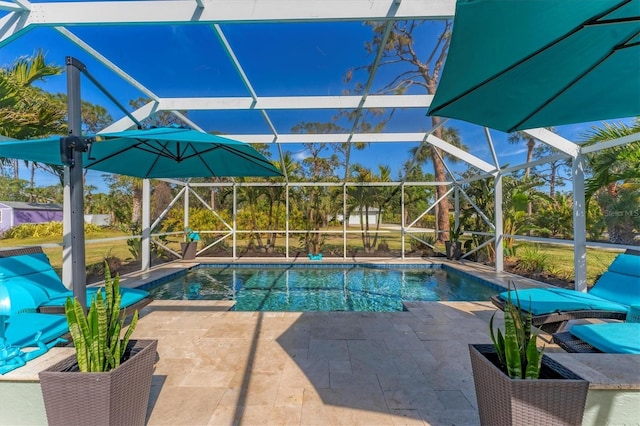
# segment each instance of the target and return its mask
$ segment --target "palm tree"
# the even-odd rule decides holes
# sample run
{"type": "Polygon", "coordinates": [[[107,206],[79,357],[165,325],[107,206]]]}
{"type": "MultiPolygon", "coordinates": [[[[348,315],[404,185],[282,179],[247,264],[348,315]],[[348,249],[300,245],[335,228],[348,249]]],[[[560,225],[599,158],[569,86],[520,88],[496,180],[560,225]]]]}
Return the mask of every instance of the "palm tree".
{"type": "MultiPolygon", "coordinates": [[[[20,57],[7,67],[0,69],[0,106],[2,110],[0,114],[3,118],[0,122],[0,132],[7,136],[14,138],[22,138],[44,136],[61,130],[64,114],[58,101],[52,96],[36,88],[31,87],[34,82],[43,80],[48,77],[62,74],[63,68],[46,62],[44,52],[40,50],[30,57],[20,57]]],[[[19,178],[18,160],[10,160],[13,166],[15,179],[19,178]]],[[[8,159],[2,159],[2,163],[7,163],[8,159]]],[[[35,184],[32,178],[31,187],[35,184]]]]}
{"type": "MultiPolygon", "coordinates": [[[[526,162],[528,163],[532,161],[535,145],[536,147],[536,141],[534,137],[526,133],[521,131],[517,131],[509,134],[508,138],[508,142],[512,144],[518,144],[521,142],[526,142],[527,149],[527,153],[526,162]]],[[[525,169],[525,177],[529,179],[530,173],[530,167],[527,166],[525,169]]]]}
{"type": "MultiPolygon", "coordinates": [[[[359,213],[361,233],[361,237],[365,253],[370,254],[376,249],[382,217],[383,210],[391,203],[391,194],[394,193],[387,188],[370,186],[352,186],[348,188],[349,202],[349,210],[347,213],[347,218],[354,210],[359,213]],[[378,209],[377,220],[375,224],[370,224],[369,219],[371,209],[378,209]],[[375,232],[371,232],[371,225],[375,225],[375,232]]],[[[364,183],[373,182],[389,182],[391,173],[389,166],[379,165],[379,172],[376,176],[371,170],[358,165],[354,165],[355,177],[356,182],[364,183]]]]}
{"type": "MultiPolygon", "coordinates": [[[[374,31],[373,40],[365,45],[368,53],[375,53],[381,49],[383,53],[379,68],[389,65],[393,67],[400,63],[408,65],[409,69],[396,75],[381,89],[376,93],[390,93],[399,94],[406,93],[412,86],[424,88],[427,94],[431,95],[435,94],[441,71],[445,61],[450,43],[453,22],[448,20],[436,22],[423,20],[412,20],[410,21],[393,21],[391,30],[385,45],[382,47],[383,34],[386,30],[386,23],[375,22],[371,25],[374,31]],[[412,33],[424,25],[444,25],[432,49],[424,54],[414,48],[414,37],[412,33]]],[[[438,234],[438,240],[448,239],[449,223],[449,199],[445,196],[447,189],[443,184],[436,186],[436,199],[442,198],[436,213],[436,227],[442,232],[438,234]]],[[[433,147],[425,152],[430,155],[434,170],[434,177],[436,181],[443,182],[447,180],[446,169],[441,159],[442,153],[438,148],[433,147]]],[[[433,134],[444,140],[443,130],[440,126],[440,117],[431,117],[432,126],[436,129],[433,134]]],[[[354,90],[356,94],[362,93],[365,85],[361,83],[357,83],[354,90]]],[[[350,70],[345,78],[348,83],[351,79],[354,70],[350,70]]],[[[372,63],[355,69],[371,70],[372,63]]],[[[373,114],[380,116],[383,112],[373,110],[373,114]]],[[[380,120],[383,125],[390,117],[380,120]]],[[[393,110],[389,110],[388,115],[393,114],[393,110]]]]}
{"type": "MultiPolygon", "coordinates": [[[[592,177],[585,182],[587,201],[596,195],[596,199],[602,211],[609,235],[609,240],[614,243],[629,244],[635,244],[635,236],[640,228],[640,212],[637,208],[640,204],[640,141],[603,150],[589,156],[588,160],[592,171],[592,177]]],[[[586,134],[586,144],[594,144],[632,134],[640,131],[640,118],[636,118],[630,126],[622,123],[610,124],[605,123],[602,128],[595,128],[590,132],[586,134]]]]}
{"type": "MultiPolygon", "coordinates": [[[[410,150],[411,156],[415,158],[414,166],[418,167],[427,162],[431,161],[434,165],[434,171],[442,166],[442,176],[438,179],[438,175],[434,173],[435,181],[442,182],[446,180],[446,176],[444,166],[440,157],[444,158],[453,163],[459,162],[459,158],[448,154],[431,145],[421,145],[410,150]]],[[[449,228],[449,221],[448,217],[449,207],[447,199],[447,204],[438,203],[435,207],[436,217],[440,218],[442,209],[446,210],[447,218],[447,226],[443,228],[440,220],[436,219],[436,234],[438,242],[448,239],[447,233],[449,228]]],[[[465,150],[468,148],[463,144],[457,129],[450,127],[445,127],[440,129],[440,138],[445,141],[454,146],[465,150]]],[[[439,184],[436,188],[436,199],[439,199],[446,191],[446,187],[439,184]]]]}

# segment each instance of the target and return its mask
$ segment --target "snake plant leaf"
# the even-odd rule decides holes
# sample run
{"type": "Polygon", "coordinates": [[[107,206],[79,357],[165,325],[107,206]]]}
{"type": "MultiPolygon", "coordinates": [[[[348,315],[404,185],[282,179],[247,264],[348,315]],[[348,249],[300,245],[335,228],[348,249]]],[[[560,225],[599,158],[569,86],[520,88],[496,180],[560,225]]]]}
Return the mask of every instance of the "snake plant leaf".
{"type": "Polygon", "coordinates": [[[498,327],[497,332],[497,337],[494,333],[494,328],[493,323],[494,325],[495,311],[490,320],[489,324],[490,330],[490,336],[497,354],[500,362],[504,365],[506,365],[506,361],[504,351],[504,339],[501,331],[498,327]]]}
{"type": "Polygon", "coordinates": [[[138,310],[134,312],[133,318],[123,339],[120,339],[121,330],[124,326],[124,318],[121,314],[120,304],[121,298],[119,287],[119,275],[112,279],[108,265],[105,261],[105,289],[99,289],[92,299],[88,313],[85,313],[82,307],[76,300],[68,299],[65,304],[65,312],[76,351],[76,358],[81,372],[97,372],[108,371],[119,366],[124,355],[124,351],[138,320],[138,310]]]}
{"type": "Polygon", "coordinates": [[[122,346],[125,350],[127,346],[131,336],[137,324],[138,318],[139,315],[137,310],[133,313],[133,317],[129,327],[125,334],[124,338],[122,340],[122,346]]]}
{"type": "Polygon", "coordinates": [[[81,372],[89,372],[89,361],[88,348],[78,321],[76,314],[75,305],[79,305],[78,301],[67,298],[65,305],[65,312],[71,336],[74,342],[76,353],[76,358],[78,362],[78,367],[81,372]]]}
{"type": "Polygon", "coordinates": [[[537,336],[532,336],[527,347],[527,365],[525,375],[525,379],[537,379],[539,378],[543,352],[544,348],[539,351],[537,347],[537,336]]]}
{"type": "Polygon", "coordinates": [[[98,356],[102,363],[101,368],[104,368],[105,356],[104,352],[108,345],[108,331],[107,316],[105,302],[102,297],[102,289],[99,289],[95,298],[95,308],[97,323],[97,338],[99,342],[98,349],[98,356]]]}
{"type": "Polygon", "coordinates": [[[509,308],[509,312],[505,316],[504,323],[505,321],[505,333],[504,337],[505,343],[505,354],[507,370],[508,375],[512,378],[522,378],[521,354],[520,347],[517,337],[516,323],[513,314],[513,310],[509,308]]]}

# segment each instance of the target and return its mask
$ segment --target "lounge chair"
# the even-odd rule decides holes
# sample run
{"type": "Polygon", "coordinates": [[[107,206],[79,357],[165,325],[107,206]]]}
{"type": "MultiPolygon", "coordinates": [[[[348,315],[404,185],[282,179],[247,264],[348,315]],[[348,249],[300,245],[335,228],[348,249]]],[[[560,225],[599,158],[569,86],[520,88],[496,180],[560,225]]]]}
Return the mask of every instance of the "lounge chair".
{"type": "MultiPolygon", "coordinates": [[[[543,331],[551,334],[561,331],[569,320],[588,318],[596,318],[624,320],[631,306],[640,304],[640,256],[630,253],[625,253],[617,256],[608,269],[597,281],[591,290],[587,293],[558,288],[539,288],[518,290],[516,295],[512,290],[511,297],[513,304],[519,300],[522,310],[532,313],[532,324],[543,331]]],[[[492,302],[502,310],[510,292],[503,292],[491,298],[492,302]]]]}
{"type": "Polygon", "coordinates": [[[576,325],[572,326],[569,331],[553,334],[553,341],[566,351],[576,353],[597,353],[640,354],[640,323],[631,322],[627,323],[611,323],[576,325]]]}
{"type": "MultiPolygon", "coordinates": [[[[66,288],[51,265],[48,258],[42,251],[40,247],[30,247],[13,250],[6,250],[0,251],[0,278],[11,290],[12,305],[18,307],[16,312],[28,312],[51,313],[55,314],[64,313],[64,305],[68,297],[72,297],[74,293],[66,288]]],[[[152,300],[147,292],[142,290],[126,288],[121,288],[121,307],[126,309],[128,313],[147,305],[152,300]]],[[[88,287],[87,292],[87,302],[97,293],[99,287],[88,287]]]]}
{"type": "Polygon", "coordinates": [[[4,374],[24,365],[30,360],[47,352],[49,348],[60,343],[65,343],[69,332],[68,324],[65,316],[36,313],[17,313],[23,308],[21,304],[14,305],[11,300],[16,298],[12,296],[12,288],[0,281],[0,374],[4,374]],[[22,351],[27,347],[36,349],[22,351]]]}

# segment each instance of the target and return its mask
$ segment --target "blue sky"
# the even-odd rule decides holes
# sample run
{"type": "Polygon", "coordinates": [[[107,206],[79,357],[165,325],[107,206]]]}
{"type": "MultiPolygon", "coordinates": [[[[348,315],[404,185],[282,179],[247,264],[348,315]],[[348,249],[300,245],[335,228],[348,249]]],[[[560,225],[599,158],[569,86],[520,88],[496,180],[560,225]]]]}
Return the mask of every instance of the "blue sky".
{"type": "MultiPolygon", "coordinates": [[[[369,64],[372,59],[363,46],[372,36],[371,28],[356,22],[329,23],[243,24],[229,24],[220,26],[259,96],[339,95],[352,86],[344,83],[343,77],[350,68],[369,64]]],[[[203,96],[249,96],[248,92],[211,27],[206,25],[147,25],[139,26],[72,27],[71,31],[160,97],[203,96]]],[[[84,62],[90,72],[124,105],[142,94],[52,28],[37,28],[0,49],[0,66],[12,63],[19,56],[32,54],[41,47],[45,52],[49,61],[63,66],[66,55],[73,56],[84,62]]],[[[187,115],[205,130],[233,134],[270,133],[269,128],[258,111],[194,111],[187,115]]],[[[379,163],[391,165],[393,178],[397,177],[403,163],[409,159],[409,151],[416,143],[373,143],[364,151],[353,152],[351,161],[376,170],[379,163]]],[[[270,118],[280,133],[290,133],[291,127],[302,121],[328,122],[339,111],[331,110],[291,111],[268,111],[270,118]]],[[[390,132],[416,132],[430,129],[430,120],[423,109],[398,110],[385,129],[390,132]]],[[[491,155],[481,127],[451,120],[447,125],[457,128],[471,153],[491,163],[491,155]]],[[[515,146],[508,144],[504,132],[491,131],[501,163],[519,164],[525,161],[526,149],[524,144],[515,146]]],[[[84,100],[105,106],[116,120],[125,115],[87,80],[83,79],[81,92],[84,100]]],[[[417,49],[424,58],[430,52],[441,23],[427,23],[415,36],[417,49]]],[[[405,69],[400,64],[380,68],[374,81],[373,93],[405,69]]],[[[557,127],[558,134],[576,142],[595,123],[557,127]]],[[[65,75],[49,79],[40,86],[51,92],[66,92],[65,75]]],[[[90,172],[88,182],[105,191],[100,172],[90,172]]],[[[39,174],[37,183],[41,185],[56,184],[56,178],[46,174],[39,174]]],[[[283,149],[304,157],[302,146],[284,144],[283,149]]],[[[354,73],[354,80],[365,82],[366,73],[362,71],[354,73]]],[[[423,94],[425,89],[415,86],[409,89],[409,94],[423,94]]],[[[351,124],[344,120],[338,123],[350,130],[351,124]]],[[[464,170],[464,164],[452,166],[456,170],[464,170]]]]}

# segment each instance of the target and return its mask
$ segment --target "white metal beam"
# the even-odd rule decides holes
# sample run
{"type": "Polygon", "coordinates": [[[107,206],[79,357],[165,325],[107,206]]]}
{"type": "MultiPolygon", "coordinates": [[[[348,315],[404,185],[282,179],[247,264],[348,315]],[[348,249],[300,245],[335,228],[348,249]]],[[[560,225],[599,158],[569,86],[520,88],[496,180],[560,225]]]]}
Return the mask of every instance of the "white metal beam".
{"type": "Polygon", "coordinates": [[[586,242],[586,210],[584,168],[584,157],[580,154],[573,160],[572,165],[573,197],[573,217],[574,251],[574,274],[575,290],[586,292],[587,288],[586,242]]]}
{"type": "MultiPolygon", "coordinates": [[[[147,118],[153,114],[157,111],[157,102],[152,101],[132,112],[132,116],[140,122],[147,118]]],[[[127,116],[113,123],[99,132],[97,133],[103,133],[116,132],[125,130],[136,124],[127,116]]]]}
{"type": "MultiPolygon", "coordinates": [[[[350,135],[349,133],[341,133],[339,134],[279,134],[276,142],[285,144],[296,143],[343,143],[347,142],[350,135]]],[[[352,141],[357,142],[368,142],[372,143],[383,142],[420,142],[425,138],[425,133],[421,132],[415,133],[357,133],[353,135],[352,141]]],[[[274,142],[272,134],[226,134],[223,136],[243,142],[252,143],[269,143],[274,142]]]]}
{"type": "MultiPolygon", "coordinates": [[[[295,109],[348,109],[357,108],[362,98],[361,96],[296,96],[260,97],[251,97],[202,97],[180,98],[159,98],[159,110],[275,110],[284,109],[288,110],[295,109]]],[[[363,108],[429,108],[433,95],[369,95],[363,104],[363,108]]]]}
{"type": "Polygon", "coordinates": [[[635,133],[630,135],[606,141],[583,147],[581,147],[581,153],[586,154],[586,153],[595,152],[605,149],[634,142],[640,141],[640,133],[635,133]]]}
{"type": "Polygon", "coordinates": [[[483,171],[488,172],[496,170],[496,167],[466,152],[431,134],[426,139],[430,144],[454,156],[483,171]]]}
{"type": "Polygon", "coordinates": [[[13,11],[23,11],[26,9],[23,7],[19,4],[12,2],[4,1],[0,1],[0,10],[13,11]]]}
{"type": "Polygon", "coordinates": [[[0,18],[0,47],[28,31],[31,27],[26,28],[29,12],[20,12],[16,11],[14,12],[10,12],[6,15],[0,18]]]}
{"type": "Polygon", "coordinates": [[[257,22],[262,21],[325,21],[376,20],[388,19],[391,11],[395,19],[428,19],[449,18],[453,16],[455,8],[455,0],[405,0],[399,5],[393,0],[332,0],[316,1],[284,0],[210,0],[202,3],[202,8],[198,3],[178,0],[146,0],[142,1],[112,1],[58,2],[33,3],[27,25],[119,24],[164,23],[168,24],[193,23],[257,22]]]}
{"type": "Polygon", "coordinates": [[[557,149],[558,150],[567,154],[574,158],[579,154],[580,146],[564,138],[559,135],[544,128],[524,130],[523,132],[535,138],[540,141],[557,149]]]}
{"type": "Polygon", "coordinates": [[[145,95],[153,100],[157,100],[158,96],[124,71],[110,60],[105,57],[92,47],[80,38],[64,27],[55,27],[55,29],[75,44],[84,50],[121,78],[143,93],[145,95]]]}

